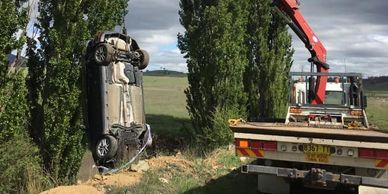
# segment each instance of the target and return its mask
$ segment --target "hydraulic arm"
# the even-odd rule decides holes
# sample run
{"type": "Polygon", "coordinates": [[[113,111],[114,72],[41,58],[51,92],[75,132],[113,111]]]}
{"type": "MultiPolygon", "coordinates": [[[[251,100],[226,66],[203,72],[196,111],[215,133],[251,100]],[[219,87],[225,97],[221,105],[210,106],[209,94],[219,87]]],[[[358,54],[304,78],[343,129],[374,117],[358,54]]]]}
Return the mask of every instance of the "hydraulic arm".
{"type": "MultiPolygon", "coordinates": [[[[317,72],[322,73],[328,72],[329,66],[326,62],[326,50],[322,43],[315,34],[304,18],[299,9],[299,0],[274,0],[273,2],[277,9],[287,20],[289,26],[297,35],[303,42],[311,54],[311,58],[308,59],[308,61],[315,65],[317,69],[317,72]]],[[[316,84],[315,85],[315,92],[314,92],[310,102],[312,104],[323,104],[325,97],[325,93],[327,80],[327,76],[318,76],[316,82],[314,83],[311,80],[310,84],[316,84]]],[[[313,69],[310,70],[313,71],[313,69]]]]}

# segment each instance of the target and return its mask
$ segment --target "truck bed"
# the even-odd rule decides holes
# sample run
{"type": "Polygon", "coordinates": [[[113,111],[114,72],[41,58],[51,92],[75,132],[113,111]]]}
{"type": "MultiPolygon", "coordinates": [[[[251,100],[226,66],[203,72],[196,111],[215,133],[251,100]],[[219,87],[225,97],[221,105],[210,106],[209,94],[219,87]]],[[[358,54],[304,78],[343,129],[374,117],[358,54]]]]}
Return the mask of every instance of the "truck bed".
{"type": "Polygon", "coordinates": [[[288,126],[283,123],[256,122],[255,122],[247,122],[229,126],[234,133],[249,133],[256,134],[275,135],[303,137],[314,138],[319,138],[339,140],[346,140],[367,142],[371,142],[388,143],[388,133],[381,130],[377,131],[377,130],[343,129],[322,128],[310,127],[292,126],[288,126]]]}

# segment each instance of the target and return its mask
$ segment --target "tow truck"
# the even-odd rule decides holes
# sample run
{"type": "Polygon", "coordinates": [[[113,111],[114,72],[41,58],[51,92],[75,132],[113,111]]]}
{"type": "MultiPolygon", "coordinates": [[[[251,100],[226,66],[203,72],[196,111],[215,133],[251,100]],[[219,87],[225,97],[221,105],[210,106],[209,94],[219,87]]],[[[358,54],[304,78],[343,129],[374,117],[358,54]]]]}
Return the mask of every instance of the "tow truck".
{"type": "Polygon", "coordinates": [[[311,72],[296,72],[290,73],[289,86],[289,104],[286,119],[261,119],[247,122],[241,119],[237,120],[230,120],[230,127],[234,134],[236,154],[242,157],[256,158],[255,162],[241,167],[242,173],[254,173],[258,175],[258,191],[264,193],[284,194],[290,192],[291,184],[296,183],[301,184],[307,187],[330,190],[342,189],[357,191],[361,194],[370,193],[388,193],[388,134],[380,130],[372,129],[369,125],[365,109],[367,105],[367,100],[363,92],[362,75],[357,73],[329,73],[330,66],[326,61],[326,49],[305,20],[299,8],[300,3],[296,0],[274,0],[273,3],[275,8],[286,20],[291,28],[303,42],[311,55],[311,72]]]}

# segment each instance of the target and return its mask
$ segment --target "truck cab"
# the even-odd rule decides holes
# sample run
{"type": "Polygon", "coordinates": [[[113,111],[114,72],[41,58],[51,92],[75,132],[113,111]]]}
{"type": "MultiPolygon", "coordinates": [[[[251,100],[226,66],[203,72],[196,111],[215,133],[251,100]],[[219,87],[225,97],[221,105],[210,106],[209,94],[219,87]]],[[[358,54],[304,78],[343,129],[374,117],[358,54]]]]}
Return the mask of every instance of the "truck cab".
{"type": "Polygon", "coordinates": [[[290,90],[289,106],[285,122],[288,125],[303,125],[319,127],[340,128],[352,128],[365,129],[369,128],[369,125],[365,110],[367,103],[366,97],[363,94],[362,75],[357,73],[332,73],[328,74],[314,73],[292,72],[290,75],[290,90]],[[326,85],[325,98],[322,104],[312,104],[311,101],[315,98],[313,90],[314,86],[314,80],[316,80],[318,76],[328,76],[326,85]]]}

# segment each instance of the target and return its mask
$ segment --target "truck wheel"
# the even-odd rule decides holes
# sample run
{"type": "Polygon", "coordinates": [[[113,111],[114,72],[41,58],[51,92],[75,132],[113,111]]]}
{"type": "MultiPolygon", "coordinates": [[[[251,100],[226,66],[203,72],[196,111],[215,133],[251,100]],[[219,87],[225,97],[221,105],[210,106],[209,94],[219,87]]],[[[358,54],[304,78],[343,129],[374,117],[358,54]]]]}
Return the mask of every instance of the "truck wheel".
{"type": "Polygon", "coordinates": [[[138,49],[136,52],[140,54],[140,61],[139,68],[140,70],[144,69],[148,66],[149,62],[149,56],[148,52],[142,49],[138,49]]]}
{"type": "Polygon", "coordinates": [[[94,58],[95,62],[99,65],[107,65],[112,61],[113,55],[114,52],[112,47],[109,45],[105,43],[103,43],[96,46],[94,54],[94,58]]]}
{"type": "Polygon", "coordinates": [[[118,143],[116,139],[113,136],[109,135],[105,135],[97,142],[95,150],[95,153],[98,159],[109,159],[113,158],[116,154],[118,147],[118,143]]]}

